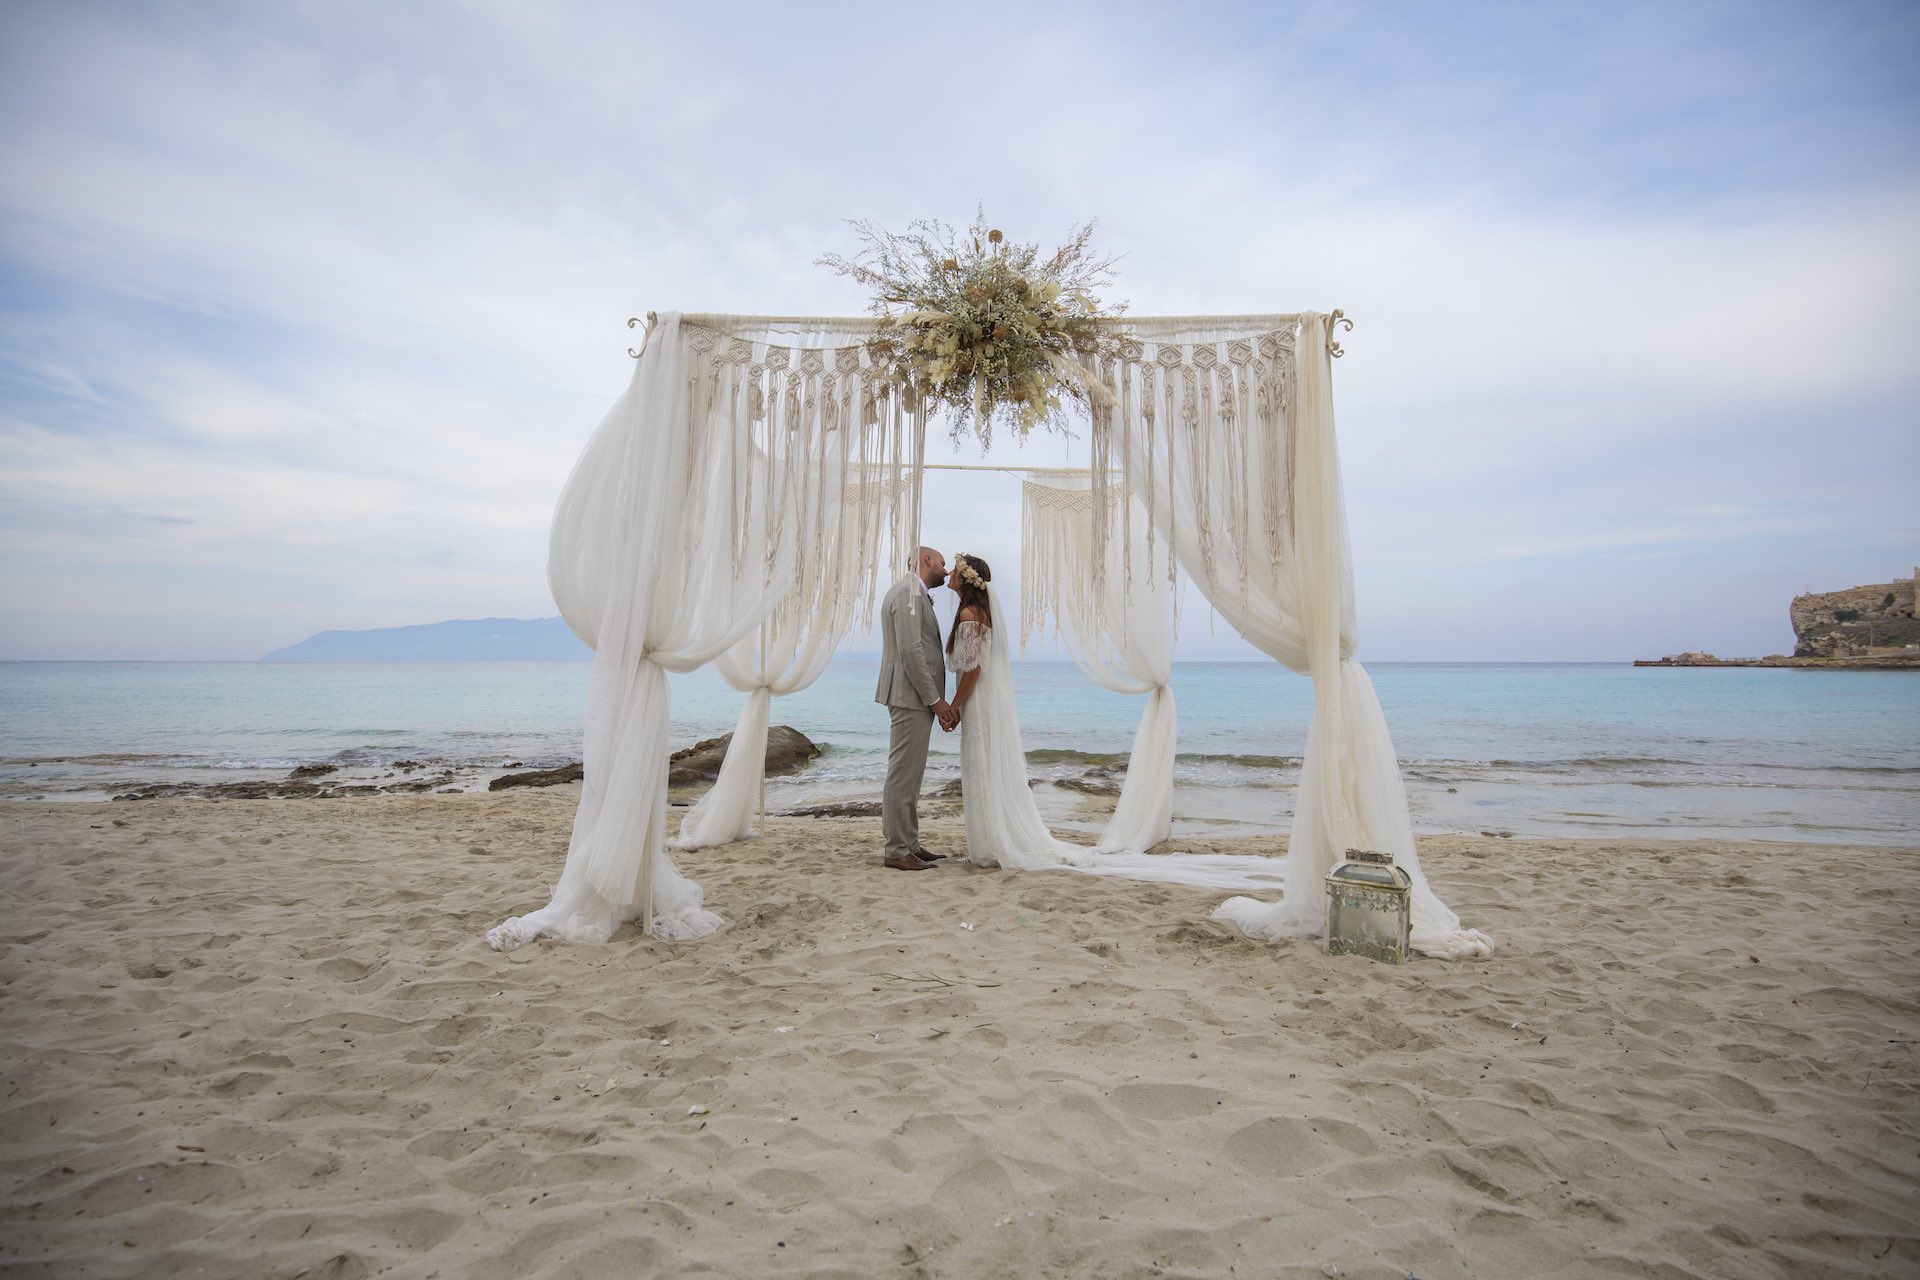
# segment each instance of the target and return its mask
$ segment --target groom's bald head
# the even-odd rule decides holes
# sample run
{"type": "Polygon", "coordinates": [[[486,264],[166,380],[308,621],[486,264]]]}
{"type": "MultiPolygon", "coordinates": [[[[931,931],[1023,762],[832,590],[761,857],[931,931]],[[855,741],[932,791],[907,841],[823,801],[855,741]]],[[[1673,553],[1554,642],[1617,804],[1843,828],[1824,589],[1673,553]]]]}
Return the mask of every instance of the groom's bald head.
{"type": "Polygon", "coordinates": [[[947,576],[944,554],[931,547],[921,546],[918,550],[918,562],[917,567],[919,579],[929,588],[940,584],[947,576]]]}

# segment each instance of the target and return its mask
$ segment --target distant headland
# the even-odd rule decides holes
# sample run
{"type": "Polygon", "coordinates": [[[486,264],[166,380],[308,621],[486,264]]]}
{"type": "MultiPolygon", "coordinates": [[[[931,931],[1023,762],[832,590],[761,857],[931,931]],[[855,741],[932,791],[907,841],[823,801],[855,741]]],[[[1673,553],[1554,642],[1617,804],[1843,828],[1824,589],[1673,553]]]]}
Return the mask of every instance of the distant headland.
{"type": "Polygon", "coordinates": [[[322,631],[298,643],[271,651],[262,662],[289,662],[590,661],[593,652],[571,632],[561,617],[534,619],[487,618],[355,631],[322,631]]]}
{"type": "Polygon", "coordinates": [[[1653,660],[1639,660],[1633,665],[1651,667],[1747,666],[1816,669],[1920,669],[1920,619],[1916,619],[1916,601],[1920,594],[1920,567],[1911,578],[1823,593],[1810,593],[1793,598],[1788,611],[1796,639],[1793,655],[1774,654],[1763,658],[1724,659],[1708,653],[1689,652],[1653,660]]]}

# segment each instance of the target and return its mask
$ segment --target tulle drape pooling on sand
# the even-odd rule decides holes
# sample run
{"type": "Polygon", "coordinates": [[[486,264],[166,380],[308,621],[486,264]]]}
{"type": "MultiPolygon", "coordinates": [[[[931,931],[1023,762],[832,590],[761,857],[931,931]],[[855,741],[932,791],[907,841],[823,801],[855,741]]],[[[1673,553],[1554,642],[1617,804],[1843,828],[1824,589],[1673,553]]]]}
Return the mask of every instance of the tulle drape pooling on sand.
{"type": "Polygon", "coordinates": [[[864,346],[872,325],[824,323],[809,328],[729,317],[684,318],[667,312],[651,332],[628,387],[596,431],[562,493],[550,540],[549,585],[568,625],[595,650],[585,719],[583,788],[564,865],[548,905],[489,930],[488,945],[509,950],[544,935],[577,942],[604,942],[625,921],[638,919],[654,936],[677,941],[707,936],[724,924],[667,854],[665,830],[669,711],[667,672],[694,670],[744,641],[788,599],[816,600],[816,575],[839,572],[856,608],[870,610],[880,566],[905,563],[918,509],[917,463],[925,416],[903,404],[864,346]],[[848,488],[872,482],[890,496],[874,503],[841,501],[848,488]],[[828,532],[860,553],[837,565],[817,540],[828,532]]]}
{"type": "Polygon", "coordinates": [[[1231,899],[1214,914],[1252,937],[1308,936],[1324,928],[1325,876],[1351,846],[1390,852],[1413,880],[1413,942],[1425,953],[1450,958],[1491,955],[1492,940],[1469,928],[1431,891],[1414,848],[1398,763],[1372,684],[1353,656],[1356,645],[1354,594],[1333,419],[1326,317],[1311,313],[1295,318],[1273,318],[1260,331],[1217,319],[1145,323],[1100,370],[1113,401],[1094,403],[1093,473],[1100,477],[1112,460],[1151,515],[1150,538],[1167,540],[1181,568],[1238,633],[1278,661],[1313,678],[1315,699],[1280,902],[1231,899]]]}

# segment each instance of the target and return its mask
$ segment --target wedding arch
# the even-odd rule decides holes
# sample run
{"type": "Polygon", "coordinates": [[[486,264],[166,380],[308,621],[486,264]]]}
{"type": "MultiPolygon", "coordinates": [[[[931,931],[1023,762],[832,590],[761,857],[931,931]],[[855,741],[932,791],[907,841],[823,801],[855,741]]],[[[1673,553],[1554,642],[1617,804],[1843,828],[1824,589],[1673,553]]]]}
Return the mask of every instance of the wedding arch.
{"type": "MultiPolygon", "coordinates": [[[[735,741],[765,735],[767,698],[811,682],[852,620],[872,616],[880,589],[909,568],[917,545],[926,433],[937,404],[905,380],[881,319],[663,314],[650,318],[630,384],[594,433],[564,489],[553,524],[548,575],[562,616],[595,652],[585,725],[583,789],[563,870],[546,906],[490,930],[489,945],[508,949],[541,936],[602,943],[626,920],[670,941],[705,937],[723,924],[672,861],[666,836],[669,674],[713,662],[751,698],[735,741]]],[[[1279,902],[1232,898],[1214,913],[1254,939],[1312,935],[1322,928],[1325,876],[1350,846],[1390,852],[1413,879],[1413,945],[1446,958],[1490,954],[1491,944],[1435,896],[1418,862],[1397,761],[1373,685],[1358,662],[1352,577],[1334,431],[1330,365],[1340,312],[1101,319],[1102,340],[1069,362],[1084,384],[1090,464],[1071,504],[1085,514],[1078,598],[1052,601],[1076,648],[1119,686],[1150,694],[1137,746],[1172,757],[1171,656],[1127,602],[1168,596],[1176,570],[1251,644],[1313,682],[1314,702],[1279,902]]],[[[758,753],[746,748],[678,843],[721,843],[746,831],[758,753]]],[[[1136,840],[1157,829],[1160,796],[1142,791],[1131,827],[1136,840]]],[[[1219,885],[1218,857],[1195,856],[1195,883],[1219,885]]],[[[1154,856],[1152,879],[1180,879],[1178,864],[1154,856]]]]}

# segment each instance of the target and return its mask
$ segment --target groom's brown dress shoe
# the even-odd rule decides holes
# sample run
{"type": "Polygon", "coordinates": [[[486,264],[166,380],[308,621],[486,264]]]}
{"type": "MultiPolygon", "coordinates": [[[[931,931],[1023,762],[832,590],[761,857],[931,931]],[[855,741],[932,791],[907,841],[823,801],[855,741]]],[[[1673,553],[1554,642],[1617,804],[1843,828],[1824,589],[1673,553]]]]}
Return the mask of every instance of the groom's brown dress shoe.
{"type": "Polygon", "coordinates": [[[918,848],[913,851],[914,856],[925,862],[934,862],[946,858],[948,855],[931,851],[924,848],[918,848]]]}
{"type": "Polygon", "coordinates": [[[925,870],[933,868],[933,863],[921,859],[912,854],[885,857],[883,864],[887,868],[909,871],[925,870]]]}

